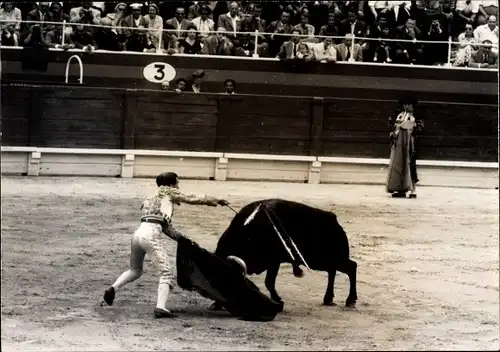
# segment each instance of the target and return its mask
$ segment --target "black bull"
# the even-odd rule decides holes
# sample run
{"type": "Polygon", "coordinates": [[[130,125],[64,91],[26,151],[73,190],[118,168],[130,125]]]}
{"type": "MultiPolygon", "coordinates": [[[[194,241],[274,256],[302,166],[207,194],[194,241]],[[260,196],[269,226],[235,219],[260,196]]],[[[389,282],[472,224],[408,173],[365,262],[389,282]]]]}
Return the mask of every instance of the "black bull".
{"type": "MultiPolygon", "coordinates": [[[[233,219],[229,226],[219,239],[215,254],[223,258],[232,255],[239,257],[246,263],[248,275],[261,273],[267,270],[265,284],[270,293],[273,300],[280,303],[283,308],[283,302],[275,288],[276,280],[281,263],[292,263],[294,275],[298,277],[302,277],[302,270],[298,267],[302,264],[296,251],[292,251],[296,260],[294,262],[273,227],[273,223],[285,240],[289,236],[303,256],[310,269],[328,272],[328,282],[326,292],[322,302],[326,305],[333,305],[334,291],[334,282],[337,270],[348,275],[350,283],[350,289],[346,302],[346,306],[355,306],[357,299],[356,281],[357,263],[349,258],[349,245],[347,236],[334,213],[326,211],[295,202],[279,199],[268,199],[247,204],[233,219]],[[261,207],[250,222],[244,224],[260,203],[261,207]],[[272,223],[267,214],[271,215],[272,223]]],[[[221,307],[216,302],[215,307],[221,307]]]]}

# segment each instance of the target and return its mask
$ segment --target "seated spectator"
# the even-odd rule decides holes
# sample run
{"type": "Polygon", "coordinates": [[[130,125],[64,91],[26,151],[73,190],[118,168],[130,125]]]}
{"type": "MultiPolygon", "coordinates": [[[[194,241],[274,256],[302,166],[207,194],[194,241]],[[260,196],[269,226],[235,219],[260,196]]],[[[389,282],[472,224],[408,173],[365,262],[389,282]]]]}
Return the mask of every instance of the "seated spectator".
{"type": "MultiPolygon", "coordinates": [[[[62,37],[64,32],[65,40],[65,44],[71,44],[71,35],[72,29],[69,25],[65,28],[61,25],[48,25],[44,28],[46,29],[45,38],[46,42],[49,47],[58,47],[62,42],[62,37]]],[[[53,22],[61,23],[64,21],[70,22],[70,16],[64,13],[61,4],[57,2],[52,2],[49,9],[50,17],[53,22]]]]}
{"type": "Polygon", "coordinates": [[[422,44],[418,42],[422,37],[422,33],[415,25],[415,21],[412,19],[408,19],[405,25],[397,27],[396,28],[393,33],[393,39],[397,39],[408,40],[404,42],[395,42],[393,45],[392,61],[396,63],[408,63],[423,64],[423,49],[422,44]]]}
{"type": "Polygon", "coordinates": [[[42,36],[45,37],[47,26],[44,22],[54,22],[53,15],[49,10],[50,2],[40,2],[36,4],[34,9],[27,14],[26,21],[33,21],[39,23],[27,23],[25,27],[26,29],[23,34],[24,39],[31,31],[33,26],[37,25],[41,28],[42,32],[42,36]]]}
{"type": "Polygon", "coordinates": [[[159,42],[160,38],[163,28],[163,21],[162,17],[158,15],[159,11],[158,6],[155,4],[151,3],[148,8],[148,14],[144,17],[146,25],[146,28],[148,28],[147,39],[155,49],[159,50],[160,48],[159,42]]]}
{"type": "Polygon", "coordinates": [[[176,31],[176,37],[180,39],[181,38],[185,38],[187,35],[187,30],[192,26],[193,26],[192,22],[185,18],[185,10],[182,6],[178,6],[175,13],[175,17],[172,18],[167,20],[166,23],[172,26],[176,31]]]}
{"type": "Polygon", "coordinates": [[[479,23],[484,24],[486,23],[487,19],[489,19],[491,15],[492,16],[498,17],[498,0],[478,0],[479,3],[480,1],[478,12],[478,19],[479,23]]]}
{"type": "Polygon", "coordinates": [[[43,37],[41,27],[36,25],[32,29],[29,35],[25,38],[23,43],[24,45],[21,56],[21,66],[23,70],[32,70],[46,72],[48,68],[49,56],[48,46],[47,46],[43,37]]]}
{"type": "Polygon", "coordinates": [[[446,43],[448,40],[448,34],[445,28],[442,28],[439,15],[436,15],[431,22],[430,27],[424,38],[428,41],[443,42],[434,44],[428,43],[424,46],[424,52],[425,64],[428,65],[443,64],[447,62],[448,58],[448,44],[446,43]]]}
{"type": "Polygon", "coordinates": [[[188,83],[187,89],[191,92],[198,93],[202,92],[202,86],[201,86],[204,80],[205,74],[204,70],[199,69],[201,70],[196,70],[192,75],[192,81],[188,83]]]}
{"type": "Polygon", "coordinates": [[[498,53],[492,52],[492,42],[489,40],[485,40],[481,43],[482,45],[478,51],[474,51],[471,55],[469,65],[469,67],[480,68],[498,68],[498,53]]]}
{"type": "Polygon", "coordinates": [[[312,50],[313,58],[315,61],[322,62],[336,62],[337,58],[337,53],[335,48],[335,44],[333,44],[333,39],[330,37],[325,37],[322,42],[319,43],[309,44],[309,46],[312,50]]]}
{"type": "Polygon", "coordinates": [[[454,33],[462,33],[465,29],[467,24],[474,25],[479,9],[479,2],[470,0],[458,0],[456,4],[456,14],[454,24],[454,33]]]}
{"type": "Polygon", "coordinates": [[[307,43],[302,41],[297,45],[297,52],[296,59],[303,60],[307,61],[307,62],[312,60],[313,58],[313,54],[310,49],[307,43]]]}
{"type": "Polygon", "coordinates": [[[15,7],[13,2],[3,2],[0,6],[0,20],[5,22],[0,22],[1,36],[1,41],[2,45],[9,46],[19,46],[21,23],[22,19],[22,15],[20,10],[16,7],[15,7]]]}
{"type": "Polygon", "coordinates": [[[168,81],[162,81],[160,87],[161,85],[161,90],[165,91],[169,91],[170,87],[170,82],[168,81]]]}
{"type": "Polygon", "coordinates": [[[225,28],[226,32],[226,36],[233,41],[237,38],[237,32],[239,32],[241,28],[241,19],[238,14],[239,12],[239,5],[237,1],[232,1],[229,5],[229,12],[225,14],[220,15],[218,19],[218,28],[225,28]]]}
{"type": "Polygon", "coordinates": [[[221,27],[217,29],[217,33],[209,36],[204,39],[203,43],[202,54],[211,55],[217,55],[228,56],[232,54],[233,45],[229,39],[225,35],[226,31],[225,28],[221,27]]]}
{"type": "Polygon", "coordinates": [[[94,39],[94,34],[89,27],[85,27],[82,25],[77,25],[74,30],[71,34],[71,40],[75,47],[75,48],[84,50],[88,52],[94,51],[97,47],[96,41],[94,39]]]}
{"type": "Polygon", "coordinates": [[[199,35],[201,38],[205,38],[210,35],[211,32],[214,32],[214,22],[213,20],[209,18],[209,14],[211,14],[211,9],[207,6],[204,5],[200,8],[199,13],[200,11],[200,16],[193,19],[192,23],[197,27],[199,35]]]}
{"type": "Polygon", "coordinates": [[[386,24],[381,28],[381,32],[380,34],[378,43],[376,43],[374,61],[380,63],[389,63],[393,61],[390,56],[391,48],[391,43],[385,39],[391,38],[390,28],[386,24]]]}
{"type": "Polygon", "coordinates": [[[353,42],[353,35],[348,33],[345,36],[343,43],[336,45],[337,57],[337,61],[347,61],[351,62],[358,61],[363,61],[363,55],[361,45],[353,42]]]}
{"type": "Polygon", "coordinates": [[[173,26],[167,23],[166,23],[164,27],[163,38],[163,52],[165,52],[170,55],[174,54],[179,52],[178,43],[178,39],[175,34],[175,32],[173,26]]]}
{"type": "MultiPolygon", "coordinates": [[[[336,24],[336,17],[334,13],[330,13],[328,16],[327,25],[321,26],[319,33],[319,36],[327,36],[336,37],[340,35],[340,33],[337,25],[336,24]]],[[[334,43],[336,44],[338,39],[334,38],[332,38],[334,43]]]]}
{"type": "Polygon", "coordinates": [[[362,21],[357,19],[356,11],[349,10],[348,12],[347,19],[340,22],[339,28],[341,37],[347,34],[352,34],[356,37],[366,37],[367,33],[367,28],[366,24],[362,21]]]}
{"type": "Polygon", "coordinates": [[[135,3],[130,5],[133,12],[122,20],[122,29],[125,42],[124,46],[126,51],[132,51],[129,47],[129,42],[133,42],[133,51],[137,51],[137,45],[142,46],[143,36],[143,30],[138,31],[133,29],[141,27],[141,28],[145,28],[147,24],[145,18],[141,14],[142,4],[135,3]]]}
{"type": "Polygon", "coordinates": [[[183,78],[180,78],[176,80],[176,85],[175,92],[179,94],[179,93],[183,92],[186,88],[188,84],[187,80],[183,78]]]}
{"type": "Polygon", "coordinates": [[[281,15],[280,20],[271,22],[269,26],[266,31],[268,33],[272,33],[269,39],[269,52],[271,56],[276,56],[279,51],[281,46],[286,40],[286,36],[282,35],[274,35],[277,34],[291,34],[293,29],[289,22],[290,20],[291,14],[288,10],[284,10],[281,15]]]}
{"type": "Polygon", "coordinates": [[[232,79],[226,79],[224,82],[225,94],[229,95],[233,95],[236,94],[235,91],[235,87],[236,85],[234,80],[232,79]]]}
{"type": "MultiPolygon", "coordinates": [[[[70,12],[70,22],[75,24],[86,25],[84,24],[99,25],[101,18],[100,15],[100,11],[95,9],[91,7],[92,5],[92,1],[82,1],[82,6],[80,7],[72,8],[70,12]]],[[[95,33],[97,31],[97,27],[85,26],[91,33],[95,33]]],[[[79,34],[81,34],[81,29],[79,34]]]]}
{"type": "Polygon", "coordinates": [[[485,40],[489,40],[493,45],[492,50],[498,54],[498,41],[499,31],[497,23],[497,18],[494,16],[490,16],[488,19],[488,23],[483,25],[478,26],[474,31],[474,36],[477,43],[481,43],[485,40]]]}
{"type": "Polygon", "coordinates": [[[289,41],[285,41],[282,45],[279,52],[276,57],[280,59],[293,59],[297,57],[298,49],[298,45],[300,41],[300,31],[295,29],[293,29],[291,34],[291,38],[289,41]]]}
{"type": "Polygon", "coordinates": [[[295,26],[294,29],[299,30],[301,35],[302,40],[309,39],[309,40],[314,39],[315,29],[310,23],[309,25],[309,18],[307,14],[302,14],[300,19],[300,23],[295,26]]]}
{"type": "Polygon", "coordinates": [[[188,28],[187,37],[179,39],[178,43],[178,47],[179,53],[184,54],[200,54],[202,50],[201,42],[198,36],[197,29],[194,24],[190,24],[188,28]]]}
{"type": "Polygon", "coordinates": [[[459,44],[459,48],[457,52],[456,57],[452,65],[456,67],[464,66],[468,66],[472,52],[476,49],[476,42],[473,33],[473,25],[469,23],[465,25],[465,32],[461,33],[458,38],[459,44]]]}
{"type": "Polygon", "coordinates": [[[121,51],[123,47],[120,42],[118,33],[116,29],[111,28],[112,24],[112,20],[108,17],[103,17],[101,20],[101,25],[104,26],[96,34],[96,42],[98,49],[102,50],[115,51],[121,51]]]}
{"type": "MultiPolygon", "coordinates": [[[[250,56],[250,49],[252,52],[255,47],[255,38],[254,34],[257,29],[260,33],[265,33],[265,28],[267,28],[265,20],[261,18],[262,14],[262,4],[256,3],[253,7],[251,16],[246,17],[242,22],[240,31],[250,33],[241,35],[241,40],[239,37],[238,44],[242,47],[237,49],[241,54],[242,48],[244,52],[243,56],[250,56]],[[248,49],[243,49],[246,47],[248,49]]],[[[263,34],[258,35],[257,54],[261,57],[268,57],[268,50],[269,46],[266,39],[263,34]]]]}
{"type": "MultiPolygon", "coordinates": [[[[377,50],[381,50],[380,46],[385,46],[385,42],[383,45],[381,42],[382,37],[386,38],[383,33],[383,28],[387,28],[390,34],[391,32],[391,24],[389,23],[388,16],[385,12],[381,12],[377,15],[377,19],[370,27],[370,31],[368,36],[372,40],[367,40],[363,54],[364,61],[371,62],[369,61],[386,62],[386,55],[381,56],[376,55],[377,50]],[[377,60],[375,57],[377,56],[377,60]],[[382,60],[384,61],[377,61],[382,60]]],[[[391,43],[386,43],[390,47],[391,43]]]]}
{"type": "MultiPolygon", "coordinates": [[[[120,2],[115,6],[114,11],[107,14],[106,17],[110,19],[112,21],[111,24],[112,27],[122,27],[122,22],[125,17],[126,10],[127,8],[127,4],[122,2],[120,2]]],[[[122,36],[123,34],[121,29],[117,29],[117,35],[122,36]]]]}

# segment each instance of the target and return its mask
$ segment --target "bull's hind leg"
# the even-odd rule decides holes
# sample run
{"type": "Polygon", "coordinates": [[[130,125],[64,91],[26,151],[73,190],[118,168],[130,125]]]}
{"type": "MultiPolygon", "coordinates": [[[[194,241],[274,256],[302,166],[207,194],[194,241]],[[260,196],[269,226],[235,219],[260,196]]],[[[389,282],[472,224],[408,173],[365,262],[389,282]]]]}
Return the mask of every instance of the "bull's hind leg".
{"type": "Polygon", "coordinates": [[[269,292],[270,292],[271,298],[273,300],[281,305],[281,311],[283,310],[284,304],[284,303],[281,298],[278,294],[275,288],[276,283],[276,279],[280,268],[280,263],[276,263],[269,266],[267,269],[265,281],[265,285],[269,292]]]}
{"type": "Polygon", "coordinates": [[[352,260],[348,259],[337,266],[337,270],[344,273],[348,275],[350,283],[350,287],[349,294],[346,300],[346,307],[355,307],[357,300],[356,276],[357,274],[357,263],[352,260]]]}
{"type": "Polygon", "coordinates": [[[335,305],[333,300],[334,298],[334,285],[336,274],[336,270],[334,270],[328,272],[328,280],[326,292],[323,300],[323,304],[328,306],[332,306],[335,305]]]}

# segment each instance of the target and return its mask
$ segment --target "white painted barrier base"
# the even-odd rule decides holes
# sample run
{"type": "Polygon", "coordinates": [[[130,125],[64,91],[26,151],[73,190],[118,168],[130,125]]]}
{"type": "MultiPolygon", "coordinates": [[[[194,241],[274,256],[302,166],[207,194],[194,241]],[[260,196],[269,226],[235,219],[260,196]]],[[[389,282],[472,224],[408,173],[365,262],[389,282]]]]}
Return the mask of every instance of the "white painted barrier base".
{"type": "MultiPolygon", "coordinates": [[[[155,177],[161,172],[174,171],[186,179],[206,179],[222,181],[232,180],[278,181],[312,183],[374,184],[384,185],[387,175],[388,159],[374,159],[327,157],[246,154],[199,152],[138,150],[84,149],[58,148],[11,147],[5,146],[1,148],[1,175],[56,176],[105,176],[131,178],[136,177],[155,177]]],[[[433,186],[483,188],[495,188],[499,185],[498,163],[435,161],[418,160],[417,164],[421,186],[433,186]]]]}

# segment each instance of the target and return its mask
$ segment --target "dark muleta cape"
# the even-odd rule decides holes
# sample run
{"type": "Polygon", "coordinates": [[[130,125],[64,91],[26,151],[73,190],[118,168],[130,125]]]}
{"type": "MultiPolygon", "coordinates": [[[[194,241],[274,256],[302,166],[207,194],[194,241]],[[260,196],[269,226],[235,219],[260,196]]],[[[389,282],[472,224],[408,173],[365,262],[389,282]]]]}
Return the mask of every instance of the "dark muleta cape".
{"type": "Polygon", "coordinates": [[[272,321],[280,310],[281,306],[262,293],[259,288],[236,267],[227,260],[219,257],[186,238],[179,238],[177,252],[177,277],[178,285],[183,289],[191,291],[195,290],[203,296],[221,303],[225,309],[233,315],[245,320],[260,321],[272,321]]]}

